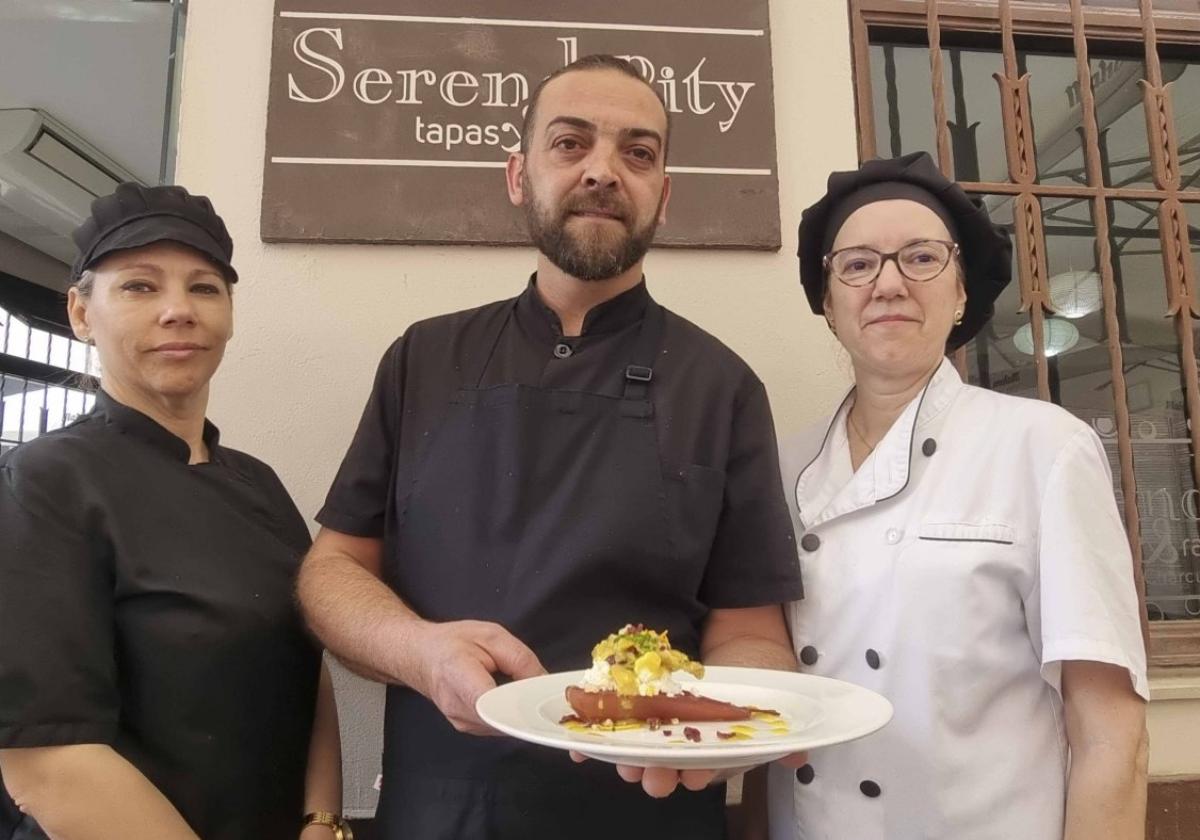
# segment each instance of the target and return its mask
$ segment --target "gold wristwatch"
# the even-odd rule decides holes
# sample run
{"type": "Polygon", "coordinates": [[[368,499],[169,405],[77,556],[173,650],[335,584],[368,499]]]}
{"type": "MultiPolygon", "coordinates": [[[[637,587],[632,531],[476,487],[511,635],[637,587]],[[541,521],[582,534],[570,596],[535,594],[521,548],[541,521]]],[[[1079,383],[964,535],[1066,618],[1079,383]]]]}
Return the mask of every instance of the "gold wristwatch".
{"type": "Polygon", "coordinates": [[[315,811],[304,815],[302,829],[312,825],[320,825],[330,827],[336,840],[353,840],[353,833],[349,824],[341,815],[325,811],[315,811]]]}

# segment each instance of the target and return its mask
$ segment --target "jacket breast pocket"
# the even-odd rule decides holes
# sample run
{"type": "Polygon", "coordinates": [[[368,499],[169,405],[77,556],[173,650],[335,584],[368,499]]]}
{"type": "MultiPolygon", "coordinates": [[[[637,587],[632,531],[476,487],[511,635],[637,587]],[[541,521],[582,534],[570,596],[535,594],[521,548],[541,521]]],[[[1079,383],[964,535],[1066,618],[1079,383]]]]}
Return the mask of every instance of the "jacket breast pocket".
{"type": "Polygon", "coordinates": [[[1016,541],[1014,528],[1000,523],[973,523],[948,522],[944,523],[924,523],[918,527],[918,540],[935,542],[988,543],[1012,546],[1016,541]]]}
{"type": "Polygon", "coordinates": [[[671,503],[672,536],[677,555],[686,562],[708,557],[723,509],[726,476],[723,471],[698,465],[687,466],[667,472],[665,482],[671,503]]]}
{"type": "Polygon", "coordinates": [[[1029,539],[1014,525],[995,522],[930,521],[918,524],[915,535],[897,568],[896,590],[903,594],[896,626],[905,627],[918,649],[925,650],[938,669],[944,669],[945,679],[964,680],[983,663],[1008,656],[998,651],[997,640],[1015,638],[1026,632],[1022,597],[1032,589],[1036,579],[1037,561],[1029,539]]]}

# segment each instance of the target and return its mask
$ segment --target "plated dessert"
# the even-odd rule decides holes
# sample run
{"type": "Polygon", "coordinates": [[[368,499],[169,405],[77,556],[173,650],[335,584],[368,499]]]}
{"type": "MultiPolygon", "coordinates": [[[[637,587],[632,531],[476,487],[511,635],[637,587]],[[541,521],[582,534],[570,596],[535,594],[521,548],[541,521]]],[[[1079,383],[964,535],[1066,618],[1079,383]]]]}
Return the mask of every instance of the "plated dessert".
{"type": "MultiPolygon", "coordinates": [[[[728,722],[779,719],[776,711],[738,705],[708,697],[685,688],[674,677],[682,672],[700,680],[704,675],[704,666],[671,646],[666,632],[658,632],[638,624],[629,624],[599,642],[592,650],[592,665],[579,683],[566,687],[565,696],[574,714],[563,718],[561,723],[571,728],[602,727],[608,729],[657,728],[695,722],[728,722]]],[[[738,732],[743,727],[733,727],[729,733],[717,733],[723,737],[750,737],[750,731],[738,732]]],[[[684,726],[683,735],[689,740],[699,740],[698,730],[684,726]]]]}

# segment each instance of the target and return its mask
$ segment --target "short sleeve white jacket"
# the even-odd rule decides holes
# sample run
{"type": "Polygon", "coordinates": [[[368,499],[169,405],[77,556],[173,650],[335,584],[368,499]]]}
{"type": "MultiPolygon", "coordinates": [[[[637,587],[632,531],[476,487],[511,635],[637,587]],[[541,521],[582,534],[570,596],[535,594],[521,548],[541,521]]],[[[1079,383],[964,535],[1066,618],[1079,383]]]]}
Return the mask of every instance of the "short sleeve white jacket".
{"type": "Polygon", "coordinates": [[[1062,840],[1068,755],[1060,687],[1060,662],[1087,659],[1125,667],[1138,694],[1148,698],[1145,659],[1128,542],[1114,500],[1108,462],[1093,430],[1058,406],[968,386],[945,360],[924,390],[905,410],[856,473],[851,466],[845,423],[849,395],[829,421],[782,446],[783,475],[796,523],[806,597],[789,608],[794,645],[804,671],[854,682],[883,694],[895,706],[894,720],[881,731],[854,743],[815,750],[800,772],[771,768],[771,840],[1062,840]]]}

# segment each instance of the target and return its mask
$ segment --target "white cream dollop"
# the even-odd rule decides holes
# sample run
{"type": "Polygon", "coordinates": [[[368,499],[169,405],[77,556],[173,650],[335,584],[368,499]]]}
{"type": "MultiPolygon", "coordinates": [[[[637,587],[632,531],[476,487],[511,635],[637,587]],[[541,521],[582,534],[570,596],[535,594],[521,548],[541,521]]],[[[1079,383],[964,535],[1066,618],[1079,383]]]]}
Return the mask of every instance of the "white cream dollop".
{"type": "MultiPolygon", "coordinates": [[[[673,679],[670,673],[665,671],[660,676],[652,679],[646,671],[636,671],[638,692],[639,696],[655,696],[661,694],[674,697],[685,690],[673,679]]],[[[584,674],[580,684],[585,690],[593,693],[607,690],[616,691],[616,685],[610,674],[610,665],[605,659],[593,660],[592,666],[584,674]]]]}

